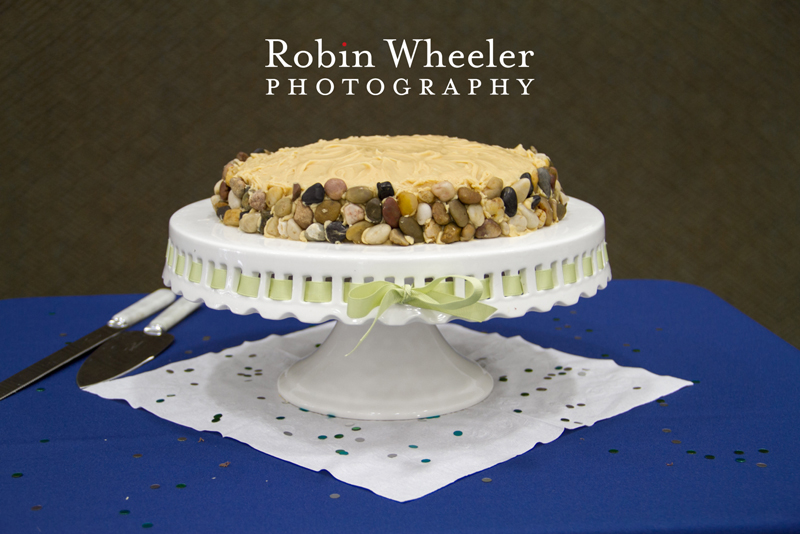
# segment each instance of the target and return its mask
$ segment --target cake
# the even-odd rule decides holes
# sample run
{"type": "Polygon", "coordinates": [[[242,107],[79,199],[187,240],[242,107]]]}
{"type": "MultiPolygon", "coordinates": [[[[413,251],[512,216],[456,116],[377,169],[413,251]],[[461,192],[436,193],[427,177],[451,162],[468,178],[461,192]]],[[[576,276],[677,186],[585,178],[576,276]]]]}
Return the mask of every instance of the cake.
{"type": "Polygon", "coordinates": [[[222,177],[215,185],[211,203],[221,222],[247,233],[258,233],[267,238],[281,238],[300,241],[404,246],[427,243],[446,244],[470,240],[520,236],[557,223],[565,217],[568,198],[562,191],[557,172],[546,155],[519,146],[509,149],[451,137],[428,135],[407,136],[370,136],[320,141],[305,146],[269,152],[261,149],[248,153],[241,152],[223,168],[222,177]]]}

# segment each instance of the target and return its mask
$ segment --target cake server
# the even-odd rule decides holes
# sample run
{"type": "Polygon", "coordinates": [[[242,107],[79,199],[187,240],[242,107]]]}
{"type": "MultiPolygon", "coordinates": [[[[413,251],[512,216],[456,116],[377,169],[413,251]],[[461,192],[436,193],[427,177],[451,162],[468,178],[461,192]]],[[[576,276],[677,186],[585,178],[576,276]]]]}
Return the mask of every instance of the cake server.
{"type": "Polygon", "coordinates": [[[175,295],[171,290],[164,288],[155,291],[128,307],[114,315],[107,324],[75,341],[5,380],[0,383],[0,400],[27,386],[116,336],[125,329],[152,314],[162,309],[174,301],[175,295]]]}
{"type": "Polygon", "coordinates": [[[121,376],[137,368],[153,359],[170,345],[174,341],[174,337],[166,331],[195,311],[201,304],[181,298],[152,320],[150,324],[142,331],[131,331],[122,333],[100,347],[88,357],[79,370],[76,379],[78,386],[82,388],[121,376]]]}

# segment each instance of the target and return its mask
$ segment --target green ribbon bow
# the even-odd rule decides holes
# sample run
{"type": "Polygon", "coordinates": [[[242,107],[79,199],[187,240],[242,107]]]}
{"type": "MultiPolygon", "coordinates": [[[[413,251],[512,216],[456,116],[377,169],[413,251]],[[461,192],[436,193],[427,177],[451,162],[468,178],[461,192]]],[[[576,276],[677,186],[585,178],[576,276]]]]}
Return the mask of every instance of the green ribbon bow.
{"type": "Polygon", "coordinates": [[[355,351],[371,331],[377,321],[388,308],[395,304],[406,304],[420,308],[443,312],[469,321],[480,322],[487,320],[496,311],[494,307],[478,302],[483,292],[482,281],[473,277],[455,275],[451,277],[440,277],[419,289],[407,284],[403,286],[386,281],[375,281],[358,286],[350,290],[348,297],[347,315],[352,318],[363,318],[377,307],[377,315],[370,327],[353,350],[348,355],[355,351]],[[447,278],[460,278],[466,281],[465,297],[459,297],[436,289],[447,278]]]}

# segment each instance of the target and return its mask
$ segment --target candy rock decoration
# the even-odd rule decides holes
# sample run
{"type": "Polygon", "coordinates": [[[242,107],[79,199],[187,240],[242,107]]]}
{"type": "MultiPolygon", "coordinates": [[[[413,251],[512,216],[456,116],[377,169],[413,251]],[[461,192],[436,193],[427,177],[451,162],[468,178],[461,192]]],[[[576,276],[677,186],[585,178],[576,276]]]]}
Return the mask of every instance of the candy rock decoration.
{"type": "Polygon", "coordinates": [[[519,146],[509,149],[443,136],[415,135],[354,137],[314,143],[302,147],[281,149],[273,153],[260,149],[249,154],[241,152],[223,168],[222,177],[215,185],[211,203],[221,222],[247,233],[257,233],[266,237],[312,242],[405,246],[428,243],[446,244],[471,240],[520,236],[556,223],[566,216],[568,197],[563,193],[556,169],[546,155],[519,146]]]}

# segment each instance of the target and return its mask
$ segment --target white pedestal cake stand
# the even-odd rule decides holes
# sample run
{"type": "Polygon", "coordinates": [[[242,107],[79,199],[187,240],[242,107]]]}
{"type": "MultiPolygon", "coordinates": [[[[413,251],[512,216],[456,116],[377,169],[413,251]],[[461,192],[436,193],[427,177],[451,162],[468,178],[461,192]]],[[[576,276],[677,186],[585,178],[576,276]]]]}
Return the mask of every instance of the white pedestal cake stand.
{"type": "MultiPolygon", "coordinates": [[[[598,209],[573,197],[564,221],[521,237],[481,240],[447,245],[377,246],[301,242],[266,238],[221,225],[207,200],[199,201],[177,211],[170,220],[168,252],[163,275],[165,284],[191,301],[202,301],[212,309],[228,309],[237,314],[258,313],[266,319],[296,318],[309,324],[337,320],[331,335],[314,353],[286,370],[279,380],[279,392],[288,402],[310,411],[357,419],[380,420],[410,419],[450,413],[473,405],[488,397],[494,381],[481,367],[455,353],[434,325],[451,321],[452,315],[402,304],[391,306],[359,348],[348,356],[375,317],[376,310],[364,318],[354,319],[347,315],[346,294],[353,285],[381,279],[421,287],[434,278],[460,275],[484,280],[483,302],[498,309],[491,317],[516,318],[530,311],[548,311],[555,305],[571,305],[605,287],[611,277],[605,245],[604,217],[598,209]]],[[[449,287],[457,296],[464,296],[464,281],[456,277],[449,287]]]]}

